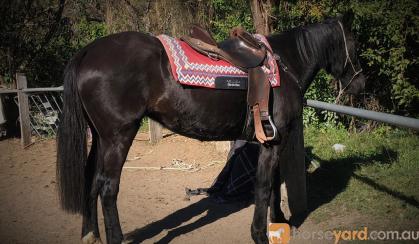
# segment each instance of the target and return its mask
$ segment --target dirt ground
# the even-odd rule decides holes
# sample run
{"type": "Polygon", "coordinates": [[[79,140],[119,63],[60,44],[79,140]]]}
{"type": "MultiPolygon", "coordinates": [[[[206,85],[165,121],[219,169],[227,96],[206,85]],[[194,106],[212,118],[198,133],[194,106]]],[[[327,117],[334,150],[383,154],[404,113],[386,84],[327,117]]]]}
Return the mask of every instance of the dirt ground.
{"type": "MultiPolygon", "coordinates": [[[[253,204],[238,203],[230,204],[217,204],[202,196],[193,197],[190,201],[185,200],[185,188],[209,187],[222,168],[227,154],[217,152],[213,143],[201,142],[176,135],[169,135],[158,144],[152,147],[147,140],[147,134],[138,134],[128,156],[127,167],[151,167],[170,166],[174,159],[184,163],[205,166],[211,166],[196,172],[188,172],[164,170],[150,170],[127,168],[123,171],[118,204],[123,233],[133,238],[137,243],[251,243],[250,228],[254,208],[253,204]]],[[[27,149],[22,149],[18,139],[9,139],[0,142],[0,243],[80,243],[81,217],[67,214],[61,210],[57,201],[55,171],[55,140],[39,141],[27,149]]],[[[337,217],[321,224],[315,224],[309,217],[299,230],[325,230],[340,224],[346,225],[358,221],[358,216],[352,215],[343,219],[337,217]]],[[[104,240],[103,216],[99,214],[100,229],[104,240]]]]}

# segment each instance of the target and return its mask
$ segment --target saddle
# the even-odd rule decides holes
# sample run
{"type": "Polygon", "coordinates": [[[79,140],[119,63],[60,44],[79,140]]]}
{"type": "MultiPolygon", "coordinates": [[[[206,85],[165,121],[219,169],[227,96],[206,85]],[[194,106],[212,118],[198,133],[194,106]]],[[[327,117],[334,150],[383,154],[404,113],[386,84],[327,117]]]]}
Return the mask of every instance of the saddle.
{"type": "Polygon", "coordinates": [[[197,25],[192,25],[189,35],[180,38],[198,52],[207,56],[212,59],[219,60],[224,60],[244,71],[248,73],[248,85],[247,102],[253,114],[256,138],[259,142],[263,143],[275,139],[277,135],[277,130],[269,114],[269,106],[270,84],[268,78],[262,68],[266,64],[268,48],[262,43],[242,28],[238,27],[233,29],[230,33],[230,38],[218,44],[208,31],[197,25]]]}

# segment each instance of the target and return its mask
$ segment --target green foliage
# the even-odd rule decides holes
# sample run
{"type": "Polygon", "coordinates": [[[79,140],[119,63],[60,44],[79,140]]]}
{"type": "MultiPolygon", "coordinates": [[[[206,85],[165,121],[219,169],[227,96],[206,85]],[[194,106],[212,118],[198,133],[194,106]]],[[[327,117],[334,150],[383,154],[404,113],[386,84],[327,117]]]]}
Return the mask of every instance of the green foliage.
{"type": "MultiPolygon", "coordinates": [[[[305,94],[305,98],[309,99],[322,101],[330,103],[334,103],[336,97],[335,96],[334,88],[332,86],[332,76],[328,74],[324,71],[322,69],[316,77],[314,81],[305,94]]],[[[305,107],[303,113],[303,121],[305,126],[315,126],[319,128],[342,126],[336,113],[325,111],[321,111],[313,109],[314,108],[305,107]]]]}
{"type": "Polygon", "coordinates": [[[59,31],[61,33],[52,38],[52,39],[39,54],[35,56],[31,62],[24,67],[18,70],[25,73],[28,78],[28,87],[41,87],[58,86],[62,85],[62,71],[71,56],[75,50],[70,42],[71,38],[71,29],[67,26],[62,26],[59,31]]]}
{"type": "MultiPolygon", "coordinates": [[[[56,1],[14,1],[8,0],[0,3],[0,14],[2,17],[0,24],[0,73],[3,79],[7,82],[11,82],[14,78],[15,73],[19,71],[21,72],[28,68],[35,69],[33,64],[40,59],[40,55],[44,52],[49,54],[45,56],[53,56],[56,51],[48,50],[48,46],[59,28],[57,28],[60,23],[56,16],[61,14],[60,8],[56,1]]],[[[54,68],[49,65],[48,68],[54,68]]],[[[31,76],[36,78],[36,75],[31,76]]]]}
{"type": "MultiPolygon", "coordinates": [[[[28,78],[28,87],[37,87],[58,86],[62,84],[62,75],[65,65],[74,53],[83,46],[95,39],[106,34],[106,30],[104,22],[92,21],[87,21],[85,15],[74,12],[72,17],[63,15],[63,1],[48,1],[6,1],[5,4],[0,6],[0,12],[3,17],[0,26],[0,72],[2,80],[6,83],[10,83],[14,78],[15,72],[24,72],[28,78]]],[[[74,1],[69,3],[72,7],[85,5],[84,1],[76,4],[74,1]]]]}
{"type": "Polygon", "coordinates": [[[78,22],[74,24],[73,28],[73,32],[74,34],[72,40],[72,44],[74,48],[79,49],[85,46],[96,39],[108,35],[106,25],[104,22],[86,21],[88,20],[84,17],[85,18],[81,18],[78,22]]]}
{"type": "Polygon", "coordinates": [[[390,111],[400,113],[418,115],[419,111],[417,105],[419,101],[419,85],[417,76],[418,62],[417,54],[419,21],[417,14],[419,10],[419,5],[417,1],[411,0],[403,0],[396,3],[393,1],[382,1],[354,2],[351,7],[355,10],[356,15],[355,28],[359,38],[361,50],[361,55],[370,72],[369,75],[370,79],[369,90],[378,96],[381,100],[383,105],[390,111]]]}
{"type": "Polygon", "coordinates": [[[228,36],[230,30],[234,27],[241,26],[246,29],[250,31],[254,30],[253,26],[252,17],[249,5],[247,1],[235,0],[211,0],[214,9],[215,15],[211,23],[211,29],[214,34],[214,38],[218,41],[225,40],[228,36]]]}
{"type": "MultiPolygon", "coordinates": [[[[0,82],[11,82],[15,72],[26,72],[31,86],[43,86],[60,85],[62,81],[62,72],[67,61],[75,52],[95,39],[116,31],[134,28],[149,31],[172,30],[177,33],[181,33],[191,21],[206,22],[217,40],[226,39],[231,28],[241,26],[250,31],[254,31],[252,15],[249,1],[233,0],[206,0],[200,1],[184,0],[179,2],[171,1],[164,5],[164,1],[147,2],[139,0],[125,2],[93,0],[68,0],[61,15],[59,1],[46,0],[26,1],[5,0],[0,6],[1,21],[0,26],[0,82]]],[[[368,79],[365,96],[368,101],[378,101],[378,110],[419,117],[418,48],[419,11],[418,2],[414,0],[403,0],[395,2],[390,0],[356,1],[308,0],[310,1],[274,1],[272,14],[275,31],[279,32],[298,26],[320,21],[325,18],[352,11],[355,15],[352,29],[359,43],[360,60],[368,79]]],[[[308,91],[306,97],[332,103],[337,92],[330,82],[332,78],[321,73],[308,91]]],[[[313,124],[319,127],[341,126],[344,121],[333,113],[316,111],[312,109],[304,109],[305,124],[313,124]]]]}
{"type": "Polygon", "coordinates": [[[327,0],[321,1],[281,1],[277,8],[275,10],[275,16],[277,16],[276,23],[276,31],[282,31],[299,26],[321,21],[326,17],[335,16],[340,8],[344,5],[343,1],[338,2],[327,0]]]}

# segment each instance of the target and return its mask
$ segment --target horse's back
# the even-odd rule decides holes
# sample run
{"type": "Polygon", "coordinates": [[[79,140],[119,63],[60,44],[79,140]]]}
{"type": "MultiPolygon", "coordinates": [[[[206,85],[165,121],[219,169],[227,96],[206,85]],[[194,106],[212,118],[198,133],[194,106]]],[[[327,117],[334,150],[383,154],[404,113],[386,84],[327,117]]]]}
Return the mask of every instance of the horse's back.
{"type": "Polygon", "coordinates": [[[80,50],[78,54],[82,59],[78,70],[81,76],[93,70],[109,74],[115,75],[119,72],[131,72],[135,70],[137,71],[145,65],[153,66],[155,63],[149,61],[155,60],[159,57],[162,51],[162,46],[157,38],[140,32],[120,32],[122,33],[113,34],[96,40],[80,50]]]}
{"type": "Polygon", "coordinates": [[[222,140],[226,138],[231,139],[240,135],[246,114],[246,92],[240,91],[184,87],[173,79],[168,58],[160,41],[155,37],[139,32],[123,32],[98,39],[82,49],[76,57],[78,61],[78,76],[77,83],[79,92],[87,113],[92,122],[99,131],[112,131],[123,125],[135,123],[144,116],[148,116],[158,121],[168,128],[180,134],[203,140],[222,140]]]}

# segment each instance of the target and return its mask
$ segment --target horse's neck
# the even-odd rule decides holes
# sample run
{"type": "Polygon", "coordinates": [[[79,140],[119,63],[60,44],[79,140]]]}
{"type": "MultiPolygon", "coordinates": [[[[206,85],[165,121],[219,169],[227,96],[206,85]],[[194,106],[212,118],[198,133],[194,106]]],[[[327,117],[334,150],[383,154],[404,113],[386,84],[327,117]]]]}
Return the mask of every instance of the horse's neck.
{"type": "Polygon", "coordinates": [[[319,66],[318,66],[311,64],[312,65],[308,65],[302,69],[301,68],[302,72],[297,72],[297,78],[303,94],[306,92],[309,87],[320,69],[319,66]]]}
{"type": "Polygon", "coordinates": [[[301,88],[303,90],[304,94],[313,81],[320,69],[328,70],[332,63],[334,58],[330,50],[336,50],[337,48],[333,46],[339,44],[335,42],[329,40],[334,40],[333,34],[330,30],[328,34],[323,33],[318,35],[314,32],[308,31],[306,33],[300,32],[300,39],[296,38],[298,55],[296,55],[298,61],[295,63],[295,67],[293,67],[294,73],[298,80],[301,88]]]}
{"type": "Polygon", "coordinates": [[[311,84],[320,69],[320,65],[316,62],[312,63],[299,62],[295,62],[290,64],[290,71],[295,78],[294,77],[295,80],[298,84],[303,93],[304,94],[311,84]]]}

